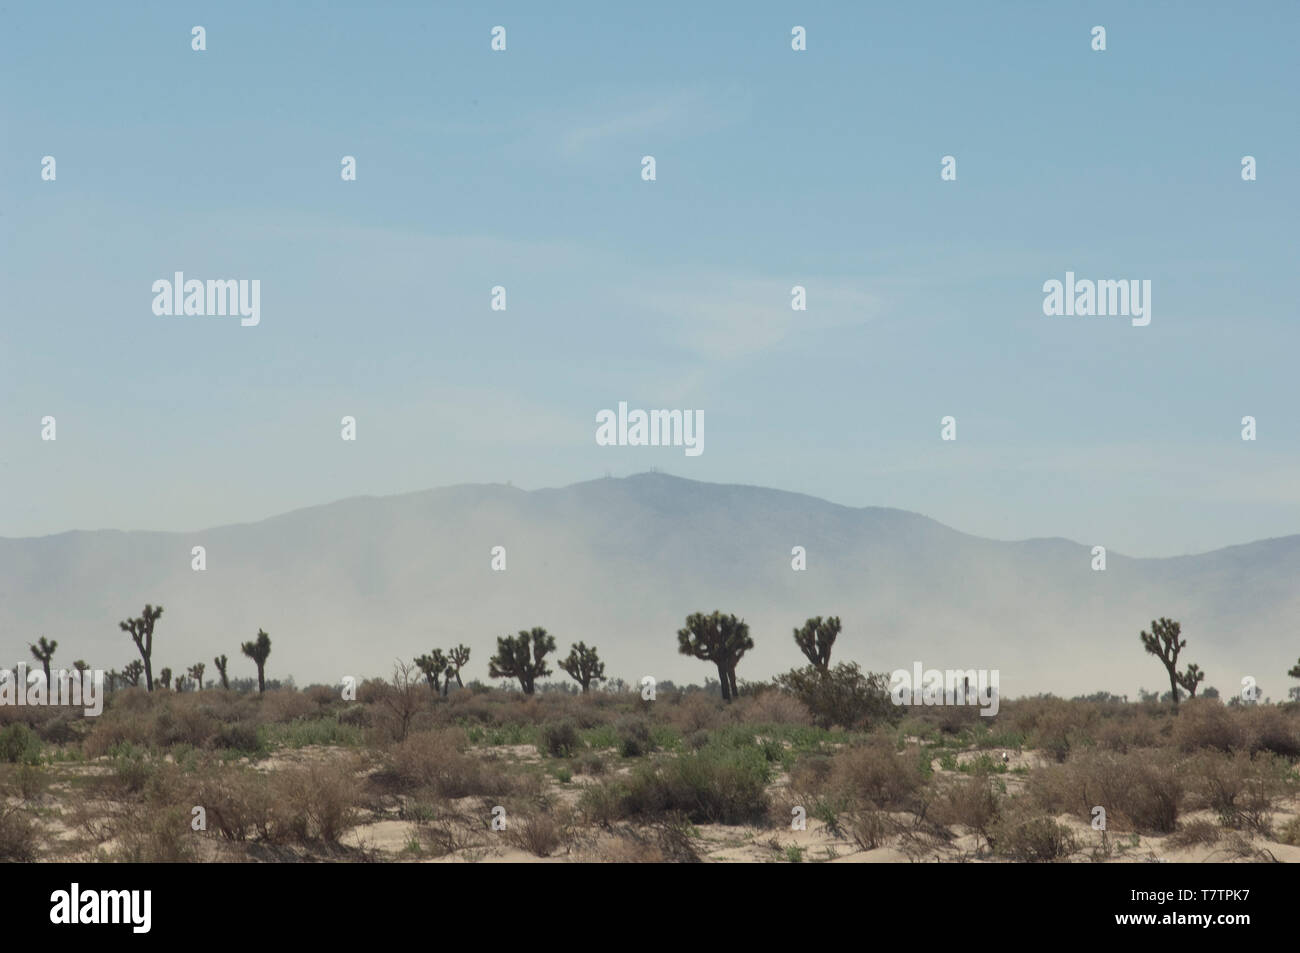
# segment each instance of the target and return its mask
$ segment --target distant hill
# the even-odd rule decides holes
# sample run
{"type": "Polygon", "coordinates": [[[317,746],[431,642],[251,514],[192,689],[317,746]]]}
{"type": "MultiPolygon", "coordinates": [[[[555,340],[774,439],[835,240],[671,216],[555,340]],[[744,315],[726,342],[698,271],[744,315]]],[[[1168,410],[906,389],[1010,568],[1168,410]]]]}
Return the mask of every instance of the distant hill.
{"type": "Polygon", "coordinates": [[[1106,572],[1092,572],[1090,547],[1058,538],[1003,543],[966,535],[915,513],[883,508],[850,508],[786,491],[643,474],[530,492],[501,485],[463,485],[391,497],[348,499],[251,523],[183,533],[99,531],[0,541],[0,666],[30,657],[25,646],[42,634],[60,641],[55,663],[84,658],[94,667],[119,668],[134,656],[134,646],[116,624],[151,602],[166,607],[156,634],[155,671],[229,654],[232,675],[254,672],[237,647],[262,627],[274,638],[268,676],[293,675],[299,684],[389,672],[393,660],[464,642],[474,651],[466,674],[484,679],[496,636],[540,624],[555,635],[562,654],[578,639],[599,646],[611,676],[702,681],[713,669],[676,653],[675,633],[689,612],[721,609],[745,617],[757,644],[737,672],[742,679],[760,680],[802,662],[790,632],[808,616],[838,614],[845,624],[834,654],[876,671],[912,666],[1000,669],[1003,695],[1168,689],[1158,662],[1141,651],[1137,632],[1161,614],[1179,619],[1189,643],[1184,659],[1199,662],[1225,697],[1238,693],[1242,676],[1253,675],[1274,700],[1286,695],[1286,671],[1300,656],[1300,535],[1175,558],[1130,559],[1111,551],[1106,572]],[[206,546],[208,570],[191,571],[191,547],[206,546]],[[490,550],[506,547],[507,571],[491,571],[490,550]],[[791,570],[791,549],[807,550],[807,572],[791,570]]]}

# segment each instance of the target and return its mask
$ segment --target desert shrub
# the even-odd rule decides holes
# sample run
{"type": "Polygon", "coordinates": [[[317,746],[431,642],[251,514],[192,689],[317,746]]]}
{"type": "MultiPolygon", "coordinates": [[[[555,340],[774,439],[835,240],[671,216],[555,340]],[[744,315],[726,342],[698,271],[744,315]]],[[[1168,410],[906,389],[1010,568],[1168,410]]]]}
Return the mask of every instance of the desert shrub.
{"type": "Polygon", "coordinates": [[[1030,793],[1039,805],[1055,812],[1068,811],[1084,819],[1091,819],[1093,806],[1104,806],[1111,829],[1128,828],[1162,834],[1175,830],[1185,793],[1180,770],[1172,753],[1159,749],[1136,749],[1123,755],[1108,751],[1090,750],[1077,755],[1067,765],[1056,765],[1034,772],[1030,777],[1030,793]]]}
{"type": "Polygon", "coordinates": [[[896,721],[901,715],[901,709],[893,705],[889,692],[889,676],[881,673],[863,673],[856,663],[839,663],[826,672],[813,666],[793,670],[777,678],[777,683],[810,712],[814,723],[824,729],[837,724],[849,730],[868,724],[896,721]]]}
{"type": "Polygon", "coordinates": [[[1205,752],[1188,765],[1192,791],[1204,806],[1216,813],[1222,825],[1235,829],[1249,829],[1266,836],[1271,835],[1271,819],[1276,802],[1288,792],[1288,765],[1273,755],[1261,754],[1252,757],[1247,751],[1239,751],[1231,756],[1205,752]]]}
{"type": "Polygon", "coordinates": [[[112,855],[112,860],[129,863],[174,863],[195,861],[197,854],[197,839],[192,833],[190,811],[182,806],[158,807],[134,804],[129,807],[116,830],[117,845],[112,855]]]}
{"type": "Polygon", "coordinates": [[[537,808],[531,810],[517,811],[509,815],[504,833],[507,842],[538,857],[549,857],[573,837],[573,819],[571,811],[562,805],[549,810],[537,808]]]}
{"type": "Polygon", "coordinates": [[[1156,747],[1160,741],[1156,721],[1142,712],[1135,717],[1116,717],[1108,719],[1098,726],[1095,735],[1098,745],[1108,750],[1125,753],[1134,748],[1145,748],[1156,747]]]}
{"type": "Polygon", "coordinates": [[[868,807],[853,811],[848,818],[848,829],[851,837],[860,849],[867,851],[876,849],[884,845],[890,835],[898,832],[898,824],[883,811],[868,807]]]}
{"type": "Polygon", "coordinates": [[[837,752],[832,760],[828,785],[830,790],[847,798],[859,807],[889,810],[911,808],[925,780],[914,751],[900,752],[882,739],[876,738],[862,745],[837,752]]]}
{"type": "Polygon", "coordinates": [[[389,767],[400,786],[425,790],[439,797],[458,798],[473,795],[503,794],[520,788],[527,778],[507,778],[497,767],[461,750],[465,745],[465,734],[459,729],[452,728],[435,731],[414,732],[403,742],[393,747],[389,759],[389,767]]]}
{"type": "Polygon", "coordinates": [[[365,706],[358,704],[352,704],[339,711],[338,720],[340,724],[358,727],[365,727],[369,722],[369,713],[365,706]]]}
{"type": "Polygon", "coordinates": [[[575,767],[578,773],[587,775],[596,776],[604,774],[606,770],[606,764],[604,758],[597,751],[585,751],[575,760],[575,767]]]}
{"type": "Polygon", "coordinates": [[[143,749],[128,744],[120,747],[112,753],[113,778],[123,792],[135,794],[143,791],[155,773],[156,767],[143,749]]]}
{"type": "Polygon", "coordinates": [[[243,841],[254,835],[269,837],[274,797],[268,775],[240,767],[219,766],[200,771],[193,780],[191,801],[205,809],[208,827],[226,840],[243,841]]]}
{"type": "Polygon", "coordinates": [[[48,788],[50,781],[49,771],[44,765],[23,762],[14,767],[9,778],[13,790],[23,801],[34,801],[41,797],[48,788]]]}
{"type": "Polygon", "coordinates": [[[35,860],[37,855],[36,843],[39,832],[35,824],[29,816],[19,808],[0,805],[0,862],[29,862],[35,860]]]}
{"type": "Polygon", "coordinates": [[[202,748],[223,726],[206,710],[182,700],[169,700],[155,710],[151,732],[153,745],[165,748],[183,744],[202,748]]]}
{"type": "Polygon", "coordinates": [[[766,789],[772,770],[759,749],[714,746],[694,753],[680,755],[655,765],[644,765],[626,781],[619,804],[619,816],[659,817],[677,812],[694,823],[742,824],[762,822],[771,806],[766,789]]]}
{"type": "Polygon", "coordinates": [[[1178,829],[1166,839],[1165,846],[1172,849],[1178,850],[1217,843],[1222,838],[1222,830],[1212,822],[1204,820],[1198,820],[1184,824],[1180,824],[1178,829]]]}
{"type": "Polygon", "coordinates": [[[318,704],[306,695],[295,690],[281,689],[268,691],[261,696],[261,709],[263,721],[285,723],[318,714],[318,704]]]}
{"type": "Polygon", "coordinates": [[[1079,848],[1073,833],[1049,816],[1033,812],[1018,805],[1016,809],[1006,812],[995,824],[992,831],[992,841],[994,849],[998,854],[1020,862],[1051,862],[1065,859],[1079,848]]]}
{"type": "Polygon", "coordinates": [[[964,826],[987,841],[991,841],[991,832],[999,819],[1001,811],[998,793],[995,789],[991,776],[985,773],[978,773],[971,776],[945,783],[939,795],[930,806],[928,816],[938,824],[964,826]]]}
{"type": "Polygon", "coordinates": [[[1281,830],[1278,834],[1278,838],[1281,842],[1291,846],[1300,847],[1300,816],[1296,816],[1291,818],[1281,830]]]}
{"type": "Polygon", "coordinates": [[[1245,747],[1247,739],[1240,720],[1233,717],[1233,713],[1216,699],[1195,698],[1186,700],[1180,707],[1172,732],[1172,741],[1182,752],[1193,752],[1208,748],[1226,752],[1245,747]]]}
{"type": "Polygon", "coordinates": [[[1238,710],[1243,723],[1243,732],[1246,744],[1252,752],[1266,751],[1290,759],[1300,758],[1300,708],[1284,709],[1280,706],[1251,705],[1238,710]]]}
{"type": "Polygon", "coordinates": [[[693,692],[682,695],[679,702],[668,709],[667,720],[687,737],[697,732],[709,732],[719,727],[723,722],[722,703],[720,699],[702,692],[693,692]]]}
{"type": "Polygon", "coordinates": [[[627,784],[621,780],[615,779],[606,782],[588,785],[583,791],[578,802],[578,810],[588,823],[604,827],[608,827],[625,816],[624,800],[627,792],[627,784]]]}
{"type": "Polygon", "coordinates": [[[55,715],[36,724],[35,729],[38,736],[42,741],[51,744],[66,744],[76,740],[78,734],[76,726],[83,716],[65,711],[58,711],[55,715]]]}
{"type": "Polygon", "coordinates": [[[272,775],[274,825],[275,839],[303,842],[318,839],[335,844],[340,836],[361,821],[358,807],[361,797],[361,785],[355,774],[355,767],[348,761],[333,761],[292,767],[272,775]]]}
{"type": "Polygon", "coordinates": [[[539,752],[556,758],[569,757],[582,746],[576,723],[572,719],[566,719],[546,723],[541,726],[541,740],[537,747],[539,752]]]}
{"type": "Polygon", "coordinates": [[[302,695],[322,710],[339,701],[341,696],[339,690],[331,686],[314,684],[303,689],[302,695]]]}
{"type": "Polygon", "coordinates": [[[620,754],[626,758],[640,757],[654,751],[654,744],[650,724],[644,717],[629,716],[619,719],[615,724],[620,754]]]}
{"type": "Polygon", "coordinates": [[[228,749],[243,753],[260,753],[264,748],[256,725],[244,721],[230,724],[222,724],[211,737],[211,747],[218,749],[228,749]]]}
{"type": "Polygon", "coordinates": [[[0,730],[0,761],[10,763],[38,764],[41,760],[42,744],[36,733],[24,723],[16,722],[0,730]]]}
{"type": "Polygon", "coordinates": [[[728,713],[732,719],[741,723],[755,725],[791,725],[808,726],[813,724],[813,717],[807,706],[788,692],[770,686],[731,705],[728,713]]]}

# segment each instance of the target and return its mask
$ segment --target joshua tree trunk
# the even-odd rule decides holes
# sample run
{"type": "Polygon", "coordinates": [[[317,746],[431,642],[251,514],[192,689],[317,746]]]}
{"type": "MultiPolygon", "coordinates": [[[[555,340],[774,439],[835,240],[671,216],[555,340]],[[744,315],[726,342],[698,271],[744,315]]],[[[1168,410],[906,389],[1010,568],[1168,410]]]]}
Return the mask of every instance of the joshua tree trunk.
{"type": "Polygon", "coordinates": [[[717,666],[719,677],[721,692],[723,700],[729,702],[731,699],[731,694],[729,678],[729,673],[724,663],[718,661],[717,666]]]}

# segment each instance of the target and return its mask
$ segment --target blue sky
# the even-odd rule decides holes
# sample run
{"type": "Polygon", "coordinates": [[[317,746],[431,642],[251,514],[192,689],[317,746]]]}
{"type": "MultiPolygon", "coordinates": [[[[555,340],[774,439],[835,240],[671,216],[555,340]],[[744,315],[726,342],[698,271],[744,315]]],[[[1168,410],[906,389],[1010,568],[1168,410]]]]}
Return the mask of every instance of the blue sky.
{"type": "Polygon", "coordinates": [[[42,535],[76,528],[197,529],[360,494],[389,494],[460,482],[507,482],[530,489],[657,468],[685,477],[795,489],[846,504],[900,506],[993,538],[1062,536],[1136,555],[1175,555],[1300,531],[1300,423],[1297,419],[1297,35],[1300,5],[1275,1],[1232,10],[1195,3],[789,4],[321,4],[308,15],[291,4],[59,4],[9,8],[0,42],[0,273],[6,303],[0,329],[0,536],[42,535]],[[1044,317],[1042,283],[1070,269],[1081,277],[1151,279],[1154,317],[1146,329],[1119,318],[1044,317]],[[262,321],[153,315],[151,283],[180,269],[189,277],[261,279],[262,321]],[[595,413],[618,404],[703,410],[706,449],[596,447],[595,413]],[[793,284],[808,287],[808,312],[789,309],[793,284]],[[957,417],[958,441],[939,441],[939,419],[957,417]],[[489,310],[491,286],[507,287],[508,311],[489,310]],[[357,442],[339,439],[342,415],[358,418],[357,442]],[[957,182],[940,181],[941,156],[957,157],[957,182]],[[358,181],[340,180],[341,156],[357,157],[358,181]],[[1241,181],[1241,156],[1257,157],[1259,180],[1241,181]],[[807,27],[808,51],[790,50],[792,25],[807,27]],[[1240,440],[1242,416],[1258,418],[1259,440],[1240,440]],[[494,25],[507,27],[507,52],[488,49],[494,25]],[[1107,27],[1107,52],[1089,49],[1093,25],[1107,27]],[[58,441],[39,440],[44,415],[57,417],[58,441]],[[640,180],[644,154],[656,156],[658,181],[640,180]],[[42,156],[57,158],[57,181],[40,180],[42,156]],[[190,50],[193,25],[206,27],[207,51],[190,50]]]}

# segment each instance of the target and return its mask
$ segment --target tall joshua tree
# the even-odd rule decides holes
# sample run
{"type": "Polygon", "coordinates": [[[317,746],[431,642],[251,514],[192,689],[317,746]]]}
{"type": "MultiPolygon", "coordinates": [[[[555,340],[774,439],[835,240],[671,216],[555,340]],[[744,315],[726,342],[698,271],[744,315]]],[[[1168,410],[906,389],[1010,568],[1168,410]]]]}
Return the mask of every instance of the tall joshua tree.
{"type": "Polygon", "coordinates": [[[29,645],[32,655],[42,664],[45,680],[46,687],[51,686],[51,670],[50,663],[57,646],[57,640],[49,641],[42,635],[36,644],[29,645]]]}
{"type": "Polygon", "coordinates": [[[1180,686],[1188,691],[1194,698],[1196,686],[1206,677],[1196,664],[1190,665],[1186,672],[1180,674],[1177,669],[1177,663],[1180,652],[1186,645],[1186,639],[1180,639],[1181,627],[1179,622],[1163,618],[1151,623],[1152,632],[1140,631],[1140,639],[1145,650],[1160,659],[1169,676],[1174,709],[1178,707],[1180,686]]]}
{"type": "Polygon", "coordinates": [[[202,690],[203,684],[203,679],[206,667],[205,663],[200,662],[191,666],[188,671],[189,676],[195,681],[196,691],[202,690]]]}
{"type": "Polygon", "coordinates": [[[517,678],[524,693],[530,695],[534,694],[536,678],[549,676],[552,672],[544,661],[545,656],[556,648],[554,637],[548,634],[544,628],[536,627],[528,631],[521,630],[516,637],[498,637],[498,651],[489,661],[489,675],[493,678],[517,678]]]}
{"type": "Polygon", "coordinates": [[[584,694],[588,693],[592,682],[604,680],[605,664],[600,661],[595,646],[588,648],[583,641],[571,646],[569,656],[558,664],[572,678],[579,683],[584,694]]]}
{"type": "Polygon", "coordinates": [[[141,656],[147,691],[153,691],[153,680],[151,662],[153,643],[153,634],[156,621],[163,613],[163,606],[155,608],[146,603],[142,616],[135,619],[129,619],[120,623],[120,628],[130,634],[141,656]]]}
{"type": "Polygon", "coordinates": [[[229,690],[229,682],[227,673],[228,657],[224,654],[214,657],[214,663],[218,670],[222,687],[225,690],[229,690]]]}
{"type": "Polygon", "coordinates": [[[830,617],[824,621],[821,616],[807,619],[803,627],[794,630],[794,639],[802,652],[814,667],[823,673],[828,671],[833,644],[841,630],[841,620],[837,617],[830,617]]]}
{"type": "Polygon", "coordinates": [[[463,684],[460,673],[462,667],[469,662],[470,655],[470,649],[461,643],[455,648],[451,649],[449,653],[449,657],[452,668],[452,673],[457,681],[458,687],[463,688],[463,684]]]}
{"type": "Polygon", "coordinates": [[[257,668],[258,678],[259,694],[264,694],[265,687],[264,667],[271,650],[271,642],[268,634],[259,628],[256,641],[242,643],[241,650],[244,654],[255,662],[257,668]]]}
{"type": "Polygon", "coordinates": [[[450,669],[448,660],[442,649],[435,649],[430,653],[419,657],[414,660],[416,665],[424,675],[435,696],[446,693],[446,689],[440,689],[440,679],[445,675],[450,679],[450,669]]]}
{"type": "Polygon", "coordinates": [[[680,654],[693,656],[701,660],[713,662],[717,666],[723,699],[728,702],[738,695],[735,668],[744,653],[754,645],[747,623],[733,615],[724,615],[718,610],[709,615],[695,613],[687,617],[686,626],[677,633],[680,654]]]}

